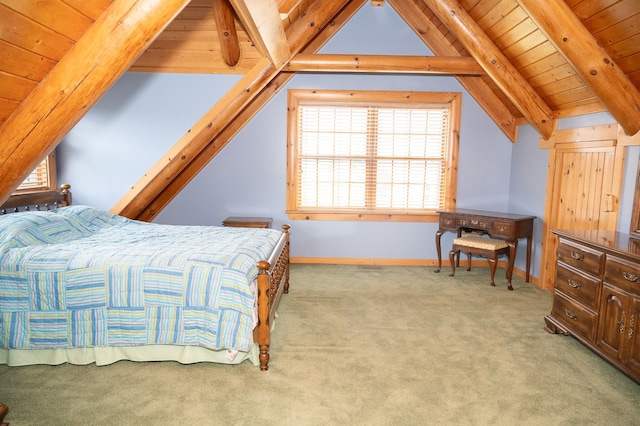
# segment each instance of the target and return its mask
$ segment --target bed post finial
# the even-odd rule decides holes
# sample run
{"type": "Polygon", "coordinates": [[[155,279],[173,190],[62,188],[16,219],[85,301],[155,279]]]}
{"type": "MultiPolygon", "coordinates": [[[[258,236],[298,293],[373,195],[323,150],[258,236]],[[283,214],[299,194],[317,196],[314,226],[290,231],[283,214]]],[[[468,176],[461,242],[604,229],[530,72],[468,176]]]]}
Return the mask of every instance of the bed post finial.
{"type": "Polygon", "coordinates": [[[69,184],[64,183],[60,185],[60,193],[64,195],[63,196],[62,206],[67,206],[71,205],[72,201],[72,195],[70,191],[71,185],[69,184]]]}

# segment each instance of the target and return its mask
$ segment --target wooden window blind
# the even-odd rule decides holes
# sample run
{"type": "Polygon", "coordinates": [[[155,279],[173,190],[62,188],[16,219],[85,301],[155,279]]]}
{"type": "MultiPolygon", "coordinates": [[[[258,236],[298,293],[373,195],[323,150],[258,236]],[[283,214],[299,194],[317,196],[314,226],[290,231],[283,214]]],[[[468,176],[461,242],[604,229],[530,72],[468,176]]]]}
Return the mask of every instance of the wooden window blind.
{"type": "MultiPolygon", "coordinates": [[[[452,148],[457,149],[457,131],[452,133],[452,125],[457,125],[458,119],[452,119],[459,111],[452,111],[452,94],[445,94],[443,103],[443,94],[392,92],[309,92],[294,90],[289,92],[289,186],[287,208],[290,217],[300,213],[305,218],[325,218],[329,215],[338,215],[335,219],[375,219],[376,215],[385,215],[385,219],[410,220],[407,215],[419,215],[424,221],[424,215],[435,214],[436,210],[451,206],[449,201],[455,199],[455,188],[451,184],[451,174],[452,148]]],[[[453,99],[459,99],[459,94],[454,94],[453,99]]]]}

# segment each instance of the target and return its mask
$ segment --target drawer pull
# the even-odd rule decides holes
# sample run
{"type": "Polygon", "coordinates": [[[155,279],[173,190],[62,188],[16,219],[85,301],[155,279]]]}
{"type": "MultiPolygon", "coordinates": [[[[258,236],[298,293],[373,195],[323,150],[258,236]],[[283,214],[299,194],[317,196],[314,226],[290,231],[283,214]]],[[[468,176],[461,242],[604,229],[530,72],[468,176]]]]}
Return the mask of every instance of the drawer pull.
{"type": "Polygon", "coordinates": [[[584,256],[582,253],[571,251],[571,257],[575,260],[582,261],[584,257],[584,256]]]}
{"type": "Polygon", "coordinates": [[[638,275],[637,275],[623,271],[623,277],[628,281],[633,282],[637,282],[639,278],[638,275]]]}
{"type": "Polygon", "coordinates": [[[581,283],[582,282],[571,279],[566,280],[568,281],[569,286],[575,289],[580,289],[581,287],[581,283]]]}
{"type": "Polygon", "coordinates": [[[573,320],[577,320],[577,315],[572,311],[568,309],[565,309],[565,313],[567,317],[573,320]]]}

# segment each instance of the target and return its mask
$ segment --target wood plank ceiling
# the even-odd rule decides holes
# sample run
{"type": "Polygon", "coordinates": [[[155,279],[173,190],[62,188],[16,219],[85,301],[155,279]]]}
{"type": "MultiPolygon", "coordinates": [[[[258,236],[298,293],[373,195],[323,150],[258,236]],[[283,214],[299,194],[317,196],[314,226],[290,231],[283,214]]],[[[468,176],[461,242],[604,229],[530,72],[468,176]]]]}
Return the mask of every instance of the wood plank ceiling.
{"type": "MultiPolygon", "coordinates": [[[[517,125],[529,123],[545,138],[549,137],[558,118],[608,110],[628,135],[640,130],[640,1],[636,0],[409,0],[183,0],[170,0],[175,13],[159,12],[169,0],[0,0],[0,176],[0,200],[4,200],[37,162],[53,149],[70,129],[124,71],[196,73],[270,75],[256,90],[276,93],[267,87],[273,81],[285,83],[289,74],[298,71],[329,72],[337,70],[379,72],[448,73],[455,76],[510,139],[517,140],[517,125]],[[94,25],[106,25],[104,35],[122,26],[107,19],[119,7],[138,12],[140,21],[155,20],[146,38],[133,45],[115,44],[115,48],[128,52],[132,59],[103,77],[104,87],[97,83],[78,105],[81,112],[63,114],[59,121],[47,125],[60,128],[35,136],[37,128],[46,114],[30,103],[48,101],[47,110],[58,108],[61,100],[41,94],[62,90],[51,83],[65,81],[51,77],[75,45],[80,54],[91,52],[82,45],[94,25]],[[358,55],[315,55],[318,49],[339,26],[361,7],[374,7],[379,4],[394,8],[437,57],[389,57],[372,59],[358,55]]],[[[237,109],[228,119],[251,119],[244,111],[256,98],[265,104],[270,96],[255,94],[240,102],[229,99],[222,100],[237,109]]],[[[210,143],[226,133],[223,125],[216,132],[202,136],[210,143]]],[[[145,204],[148,213],[150,204],[167,187],[158,188],[145,204]]],[[[93,39],[93,46],[109,50],[114,43],[108,43],[93,39]]],[[[91,76],[90,63],[87,70],[70,79],[91,76]]],[[[215,152],[204,145],[193,153],[215,152]]],[[[145,206],[129,213],[138,218],[145,206]]],[[[200,160],[198,171],[211,158],[200,160]]],[[[141,194],[136,192],[127,197],[130,201],[141,194]]],[[[184,173],[182,166],[175,174],[184,173]]],[[[189,145],[189,139],[179,143],[189,145]]]]}

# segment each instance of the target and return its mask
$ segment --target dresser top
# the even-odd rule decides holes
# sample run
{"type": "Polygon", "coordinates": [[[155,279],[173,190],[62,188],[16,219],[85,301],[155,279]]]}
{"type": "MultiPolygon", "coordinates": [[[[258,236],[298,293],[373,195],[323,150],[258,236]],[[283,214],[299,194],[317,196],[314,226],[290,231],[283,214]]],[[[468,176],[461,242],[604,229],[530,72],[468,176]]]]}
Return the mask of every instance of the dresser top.
{"type": "Polygon", "coordinates": [[[607,249],[612,252],[630,256],[640,258],[640,239],[633,237],[628,234],[613,231],[593,230],[553,230],[552,232],[558,236],[607,249]]]}

